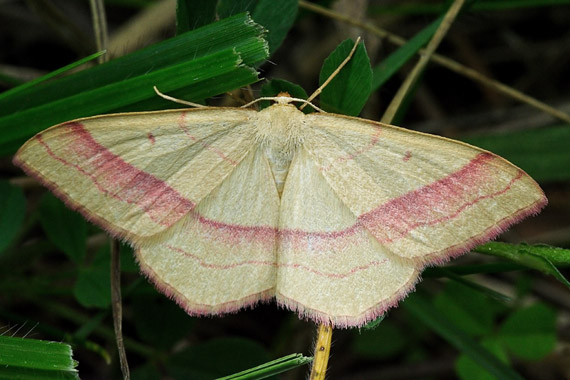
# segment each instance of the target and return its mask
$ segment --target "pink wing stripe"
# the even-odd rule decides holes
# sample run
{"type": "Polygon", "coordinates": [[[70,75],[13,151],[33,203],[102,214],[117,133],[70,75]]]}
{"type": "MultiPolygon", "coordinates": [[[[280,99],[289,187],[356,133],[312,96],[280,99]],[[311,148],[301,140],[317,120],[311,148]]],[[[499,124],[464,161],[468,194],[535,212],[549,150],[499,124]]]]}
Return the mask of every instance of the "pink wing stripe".
{"type": "Polygon", "coordinates": [[[207,263],[199,257],[180,248],[169,245],[166,247],[171,250],[179,253],[186,257],[197,261],[200,266],[207,268],[222,270],[230,269],[245,265],[262,266],[271,266],[279,268],[291,268],[300,269],[320,276],[332,278],[345,278],[363,270],[386,263],[387,259],[369,262],[369,264],[357,266],[346,272],[342,273],[338,273],[322,272],[301,264],[296,263],[292,264],[280,263],[276,263],[271,261],[255,260],[249,260],[228,264],[221,264],[207,263]]]}
{"type": "Polygon", "coordinates": [[[516,182],[522,178],[524,174],[520,169],[516,176],[503,188],[492,193],[477,195],[484,186],[486,180],[493,177],[495,169],[491,162],[497,157],[489,153],[480,153],[461,169],[433,183],[394,199],[367,213],[360,216],[359,221],[365,228],[378,233],[377,239],[382,243],[388,243],[403,237],[418,227],[438,224],[456,218],[465,210],[483,200],[493,198],[508,192],[516,182]]]}
{"type": "Polygon", "coordinates": [[[185,198],[163,181],[127,163],[119,156],[111,152],[107,148],[95,141],[91,135],[81,123],[75,122],[66,125],[68,141],[64,147],[58,148],[58,154],[54,152],[39,133],[36,137],[51,157],[66,165],[74,168],[84,175],[90,178],[99,191],[120,201],[136,205],[142,209],[152,220],[161,225],[170,226],[194,208],[194,203],[185,198]]]}
{"type": "Polygon", "coordinates": [[[324,232],[310,232],[293,229],[278,230],[268,226],[245,226],[214,221],[200,216],[199,221],[207,226],[220,230],[224,230],[230,236],[250,237],[256,240],[273,239],[276,232],[282,240],[287,241],[295,246],[309,239],[314,243],[321,241],[333,240],[352,235],[364,227],[377,233],[376,239],[381,243],[389,243],[404,237],[417,228],[441,223],[456,218],[465,210],[483,200],[496,197],[509,191],[516,182],[523,178],[524,172],[520,171],[502,188],[494,192],[476,196],[487,179],[491,178],[495,172],[495,167],[491,162],[497,157],[489,153],[480,153],[461,169],[433,183],[394,199],[359,217],[354,225],[343,230],[324,232]]]}

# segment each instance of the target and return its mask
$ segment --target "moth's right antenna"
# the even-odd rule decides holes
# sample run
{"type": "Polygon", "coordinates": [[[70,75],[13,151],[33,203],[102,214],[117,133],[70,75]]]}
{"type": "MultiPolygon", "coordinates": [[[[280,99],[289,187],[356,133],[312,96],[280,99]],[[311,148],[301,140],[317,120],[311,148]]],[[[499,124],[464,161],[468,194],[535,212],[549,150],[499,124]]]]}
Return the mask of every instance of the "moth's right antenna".
{"type": "Polygon", "coordinates": [[[307,99],[307,103],[303,104],[299,109],[301,110],[309,103],[321,93],[322,91],[330,82],[340,71],[350,60],[354,54],[359,43],[361,39],[360,35],[356,40],[356,41],[348,56],[342,62],[316,91],[307,99]]]}

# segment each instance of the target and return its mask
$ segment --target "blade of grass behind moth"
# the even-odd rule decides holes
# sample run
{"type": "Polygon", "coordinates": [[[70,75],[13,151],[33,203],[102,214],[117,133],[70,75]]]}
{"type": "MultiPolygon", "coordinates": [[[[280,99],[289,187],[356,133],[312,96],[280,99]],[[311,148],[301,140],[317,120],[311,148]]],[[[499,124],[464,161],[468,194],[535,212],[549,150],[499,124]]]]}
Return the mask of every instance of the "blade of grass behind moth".
{"type": "Polygon", "coordinates": [[[417,64],[401,86],[389,105],[382,118],[381,121],[388,124],[393,120],[404,99],[409,93],[410,89],[413,88],[433,54],[446,34],[464,4],[464,0],[455,0],[448,10],[445,16],[420,58],[417,64]]]}
{"type": "Polygon", "coordinates": [[[318,327],[317,336],[313,360],[313,364],[309,380],[324,380],[325,378],[330,352],[330,348],[332,339],[332,327],[321,323],[318,327]]]}
{"type": "Polygon", "coordinates": [[[31,80],[11,89],[4,92],[0,94],[0,100],[8,97],[30,88],[48,80],[52,79],[68,71],[70,71],[90,61],[98,58],[106,53],[106,51],[100,51],[95,53],[71,63],[67,65],[35,79],[31,80]]]}
{"type": "Polygon", "coordinates": [[[292,354],[260,365],[253,368],[218,379],[219,380],[251,380],[264,379],[292,369],[306,364],[312,361],[312,358],[303,356],[302,354],[292,354]]]}
{"type": "Polygon", "coordinates": [[[121,369],[123,375],[123,379],[128,380],[130,379],[130,375],[122,333],[122,306],[121,299],[120,276],[120,265],[119,244],[117,240],[113,239],[111,241],[111,284],[112,306],[113,318],[115,334],[121,369]]]}
{"type": "Polygon", "coordinates": [[[560,259],[565,255],[567,260],[558,260],[557,265],[567,265],[570,260],[570,250],[554,247],[534,246],[523,244],[512,244],[497,242],[489,242],[476,248],[472,251],[505,258],[517,264],[540,271],[545,274],[553,276],[567,287],[570,288],[570,283],[558,269],[551,258],[560,259]]]}
{"type": "MultiPolygon", "coordinates": [[[[98,50],[106,50],[108,46],[108,37],[107,24],[105,12],[104,4],[103,0],[90,0],[89,2],[91,7],[92,23],[94,28],[96,44],[98,50]]],[[[108,60],[108,56],[104,55],[99,57],[98,60],[99,63],[103,63],[108,60]]]]}
{"type": "MultiPolygon", "coordinates": [[[[570,122],[570,115],[543,102],[495,80],[487,77],[477,71],[439,54],[433,54],[432,61],[456,73],[495,90],[500,93],[518,101],[529,105],[565,122],[570,122]]],[[[360,28],[382,38],[395,45],[402,46],[408,42],[405,39],[397,35],[380,28],[370,23],[364,23],[358,20],[351,18],[340,13],[306,1],[300,0],[298,5],[301,7],[330,18],[341,21],[360,28]]],[[[420,54],[425,53],[421,49],[420,54]]]]}

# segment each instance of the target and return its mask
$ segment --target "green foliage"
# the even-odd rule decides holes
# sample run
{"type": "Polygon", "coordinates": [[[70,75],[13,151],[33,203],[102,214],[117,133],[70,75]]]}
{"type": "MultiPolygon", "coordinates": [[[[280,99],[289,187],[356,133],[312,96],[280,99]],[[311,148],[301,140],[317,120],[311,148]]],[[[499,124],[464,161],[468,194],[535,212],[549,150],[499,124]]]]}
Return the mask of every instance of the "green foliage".
{"type": "Polygon", "coordinates": [[[221,380],[251,380],[264,379],[277,374],[290,370],[290,369],[305,365],[311,362],[312,358],[303,356],[300,354],[293,354],[268,362],[256,367],[225,377],[218,379],[221,380]]]}
{"type": "Polygon", "coordinates": [[[267,58],[267,44],[263,38],[264,30],[246,15],[240,14],[183,34],[98,66],[72,74],[54,81],[45,82],[0,100],[0,153],[11,153],[28,138],[35,133],[52,125],[68,120],[107,112],[172,107],[172,103],[158,97],[152,89],[155,85],[162,91],[187,100],[199,100],[252,83],[258,80],[256,71],[251,67],[267,58]]]}
{"type": "Polygon", "coordinates": [[[219,17],[227,17],[242,12],[249,12],[255,22],[263,26],[268,32],[266,37],[269,47],[269,52],[272,53],[280,46],[295,21],[297,12],[298,4],[298,0],[282,0],[278,1],[270,0],[218,0],[217,11],[219,17]]]}
{"type": "Polygon", "coordinates": [[[177,0],[176,19],[177,36],[183,33],[206,25],[212,23],[215,19],[217,2],[210,0],[177,0]]]}
{"type": "MultiPolygon", "coordinates": [[[[297,1],[248,0],[230,1],[187,0],[178,2],[177,36],[105,64],[64,76],[67,71],[94,57],[88,57],[54,72],[35,83],[27,84],[0,95],[0,153],[12,153],[25,139],[51,125],[71,119],[107,112],[171,108],[176,106],[156,96],[151,86],[176,97],[197,101],[257,82],[257,67],[279,48],[297,17],[297,1]]],[[[416,294],[405,301],[401,319],[392,319],[394,312],[383,316],[352,336],[351,354],[375,361],[400,357],[410,360],[427,357],[423,340],[434,339],[433,332],[457,349],[456,373],[462,379],[521,379],[511,367],[510,359],[539,360],[551,352],[556,341],[556,312],[540,302],[521,309],[493,290],[461,276],[474,273],[493,273],[516,270],[526,274],[536,271],[550,275],[566,285],[570,285],[557,267],[570,264],[570,250],[554,247],[492,242],[479,247],[475,251],[494,256],[491,263],[449,266],[445,270],[433,268],[424,272],[424,278],[451,278],[432,299],[416,294]]],[[[110,317],[109,249],[107,243],[88,247],[87,240],[101,232],[88,226],[84,219],[51,196],[44,196],[37,206],[30,200],[31,218],[24,224],[26,205],[21,189],[0,180],[0,252],[5,264],[2,274],[2,291],[11,294],[20,289],[24,300],[45,309],[50,319],[38,328],[56,340],[69,339],[78,349],[90,351],[105,359],[115,354],[110,351],[114,337],[110,317]],[[36,269],[31,279],[26,278],[32,262],[55,248],[66,256],[57,256],[57,272],[36,269]],[[38,221],[46,235],[30,239],[26,246],[13,248],[23,235],[39,231],[38,221]],[[58,316],[66,327],[51,327],[49,322],[58,316]],[[60,301],[57,297],[75,297],[75,302],[60,301]]],[[[233,326],[221,324],[210,330],[204,329],[173,302],[160,295],[140,276],[130,248],[123,246],[121,250],[121,267],[123,272],[127,352],[142,357],[144,364],[133,369],[134,379],[209,379],[225,375],[230,379],[260,379],[307,363],[311,360],[297,353],[269,362],[280,355],[279,343],[260,344],[261,339],[227,338],[233,335],[233,326]]],[[[384,84],[402,68],[416,59],[417,53],[430,39],[442,18],[438,18],[372,68],[363,43],[359,45],[353,58],[323,91],[317,104],[328,111],[352,115],[359,114],[373,91],[384,91],[384,84]]],[[[568,181],[570,177],[570,154],[567,145],[570,136],[566,125],[533,130],[471,137],[462,139],[504,156],[541,181],[568,181]]],[[[298,84],[272,78],[261,87],[261,96],[273,96],[285,90],[295,97],[307,99],[307,92],[298,84]]],[[[333,51],[321,67],[320,84],[344,61],[354,43],[347,39],[333,51]]],[[[0,308],[3,318],[28,320],[29,315],[17,308],[12,314],[0,308]]],[[[504,0],[494,4],[508,9],[538,2],[504,0]]],[[[274,336],[299,337],[287,321],[274,336]]],[[[62,378],[77,378],[73,364],[57,374],[62,378]]],[[[0,378],[16,378],[13,364],[5,372],[0,370],[0,378]]],[[[13,348],[0,340],[0,352],[11,352],[13,348]]],[[[51,347],[38,346],[38,353],[48,354],[51,347]]],[[[40,370],[32,373],[37,378],[49,378],[40,370]]],[[[262,326],[249,326],[250,330],[261,331],[262,326]]],[[[532,286],[530,279],[519,293],[532,286]]],[[[494,2],[480,1],[482,5],[491,6],[494,2]]],[[[63,356],[71,361],[71,350],[63,356]]]]}
{"type": "Polygon", "coordinates": [[[490,242],[476,248],[475,251],[496,256],[505,258],[514,263],[530,268],[538,270],[546,274],[551,275],[565,285],[570,288],[570,283],[562,274],[555,265],[564,265],[568,266],[570,263],[570,250],[555,247],[541,246],[533,246],[525,244],[520,244],[516,245],[497,242],[490,242]]]}
{"type": "Polygon", "coordinates": [[[352,351],[357,354],[369,359],[382,359],[389,358],[400,353],[408,346],[409,340],[404,331],[394,323],[389,320],[383,320],[377,327],[372,330],[365,330],[361,333],[355,336],[352,343],[352,351]]]}
{"type": "Polygon", "coordinates": [[[500,329],[498,335],[499,341],[512,353],[519,358],[531,360],[538,360],[549,354],[554,348],[556,341],[556,325],[555,323],[556,315],[554,311],[548,307],[542,304],[534,304],[534,305],[518,310],[507,318],[500,329]]]}
{"type": "Polygon", "coordinates": [[[69,379],[79,379],[76,368],[77,363],[73,360],[71,346],[63,343],[20,338],[4,336],[0,335],[0,379],[5,380],[12,380],[16,379],[27,380],[60,379],[64,380],[69,379]]]}
{"type": "Polygon", "coordinates": [[[495,319],[503,307],[500,303],[488,297],[484,294],[465,285],[452,281],[446,284],[445,289],[434,298],[434,305],[438,311],[457,327],[467,334],[474,337],[479,337],[493,333],[495,319]]]}
{"type": "Polygon", "coordinates": [[[270,0],[259,0],[252,14],[253,19],[258,23],[263,26],[269,31],[267,37],[270,53],[273,53],[282,43],[295,20],[297,12],[298,0],[282,0],[278,1],[270,0]]]}
{"type": "MultiPolygon", "coordinates": [[[[277,79],[273,79],[264,84],[261,88],[261,97],[272,97],[276,96],[280,93],[284,92],[288,93],[292,97],[302,99],[307,99],[308,97],[307,93],[302,87],[298,85],[285,80],[277,79]]],[[[270,101],[265,100],[260,102],[260,108],[262,109],[267,107],[271,105],[270,101]]],[[[307,113],[311,111],[312,107],[308,106],[303,109],[303,112],[307,113]]]]}
{"type": "Polygon", "coordinates": [[[408,62],[415,57],[419,50],[427,44],[442,21],[443,17],[440,17],[423,29],[409,40],[409,41],[387,57],[381,61],[378,65],[373,68],[372,74],[373,74],[371,87],[373,91],[377,90],[389,79],[408,62]]]}
{"type": "Polygon", "coordinates": [[[151,342],[157,348],[166,350],[174,345],[179,341],[181,337],[191,332],[194,326],[195,319],[188,316],[188,314],[175,303],[164,297],[157,297],[155,292],[149,284],[139,285],[139,291],[133,295],[132,310],[138,316],[134,321],[134,326],[138,334],[144,341],[151,342]]]}
{"type": "MultiPolygon", "coordinates": [[[[329,84],[324,88],[320,97],[321,107],[324,111],[355,116],[359,114],[368,99],[371,91],[372,73],[370,62],[362,41],[357,48],[352,58],[347,64],[329,84]]],[[[354,41],[349,39],[341,43],[329,56],[324,62],[320,72],[319,83],[322,85],[328,78],[339,66],[349,54],[354,45],[354,41]]]]}
{"type": "Polygon", "coordinates": [[[51,242],[74,262],[79,263],[84,259],[86,251],[87,223],[82,216],[66,207],[62,202],[50,194],[45,194],[40,203],[38,217],[43,229],[51,242]]]}
{"type": "Polygon", "coordinates": [[[111,302],[110,281],[110,252],[109,245],[104,245],[95,255],[92,262],[78,268],[78,274],[73,293],[77,301],[85,307],[109,308],[111,302]]]}
{"type": "Polygon", "coordinates": [[[403,303],[404,308],[410,312],[413,316],[422,322],[456,348],[475,362],[491,375],[501,379],[523,379],[520,375],[507,366],[459,327],[449,320],[447,316],[442,314],[422,295],[415,293],[408,297],[403,303]]]}
{"type": "Polygon", "coordinates": [[[176,380],[192,379],[201,380],[216,378],[245,370],[263,363],[270,360],[264,348],[257,343],[247,339],[239,338],[214,338],[205,343],[195,345],[186,349],[179,353],[173,355],[169,358],[170,366],[170,374],[176,380]],[[220,363],[225,363],[221,367],[220,363]]]}
{"type": "Polygon", "coordinates": [[[13,243],[14,240],[18,235],[23,225],[26,212],[26,202],[23,191],[19,188],[10,185],[8,182],[0,180],[0,254],[13,243]]]}
{"type": "MultiPolygon", "coordinates": [[[[456,372],[460,379],[465,380],[494,380],[498,378],[492,375],[481,366],[467,355],[463,354],[460,355],[455,364],[456,372]]],[[[481,346],[486,349],[492,354],[498,358],[499,360],[507,365],[509,364],[509,359],[507,354],[505,351],[503,346],[494,340],[490,339],[486,339],[481,342],[481,346]]]]}
{"type": "Polygon", "coordinates": [[[545,128],[489,134],[465,138],[461,140],[491,151],[507,159],[523,169],[536,180],[540,182],[566,181],[570,180],[570,151],[567,144],[570,139],[570,130],[567,125],[559,125],[545,128]]]}

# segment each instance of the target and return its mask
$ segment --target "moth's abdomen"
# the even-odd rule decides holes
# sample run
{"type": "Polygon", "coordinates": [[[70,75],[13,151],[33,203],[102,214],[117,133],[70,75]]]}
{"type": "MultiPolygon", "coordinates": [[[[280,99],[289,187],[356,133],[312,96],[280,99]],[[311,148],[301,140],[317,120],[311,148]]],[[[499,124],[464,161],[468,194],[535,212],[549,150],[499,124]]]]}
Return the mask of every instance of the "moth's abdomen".
{"type": "Polygon", "coordinates": [[[268,160],[273,176],[279,196],[280,198],[283,191],[284,185],[286,180],[293,155],[292,154],[286,155],[282,154],[282,152],[276,152],[270,149],[267,149],[267,156],[268,160]]]}

